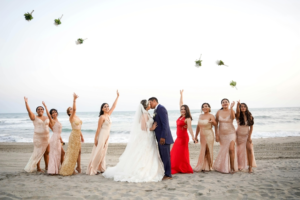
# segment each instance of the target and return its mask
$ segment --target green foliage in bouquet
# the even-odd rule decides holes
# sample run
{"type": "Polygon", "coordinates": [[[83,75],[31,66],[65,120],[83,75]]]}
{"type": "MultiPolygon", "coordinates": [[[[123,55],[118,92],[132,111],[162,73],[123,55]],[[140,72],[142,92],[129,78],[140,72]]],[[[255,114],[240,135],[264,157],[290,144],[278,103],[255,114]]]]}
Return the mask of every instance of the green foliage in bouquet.
{"type": "Polygon", "coordinates": [[[238,84],[236,82],[232,80],[230,83],[230,86],[234,88],[234,86],[237,90],[236,84],[238,84]]]}
{"type": "Polygon", "coordinates": [[[63,16],[62,14],[61,18],[56,19],[54,20],[55,24],[56,25],[60,25],[61,23],[61,19],[63,16]]]}
{"type": "Polygon", "coordinates": [[[85,41],[81,38],[80,38],[77,40],[79,44],[81,44],[85,41]]]}
{"type": "Polygon", "coordinates": [[[86,39],[78,38],[76,42],[78,44],[82,44],[87,38],[86,39]]]}
{"type": "Polygon", "coordinates": [[[199,60],[196,60],[195,62],[196,66],[200,66],[198,67],[202,66],[202,62],[201,58],[202,54],[201,53],[199,60]]]}
{"type": "Polygon", "coordinates": [[[34,11],[34,9],[30,14],[29,12],[24,14],[25,18],[27,21],[31,21],[33,19],[32,14],[34,11]]]}
{"type": "Polygon", "coordinates": [[[216,63],[220,66],[223,65],[228,67],[227,64],[226,66],[222,60],[218,60],[216,63]]]}

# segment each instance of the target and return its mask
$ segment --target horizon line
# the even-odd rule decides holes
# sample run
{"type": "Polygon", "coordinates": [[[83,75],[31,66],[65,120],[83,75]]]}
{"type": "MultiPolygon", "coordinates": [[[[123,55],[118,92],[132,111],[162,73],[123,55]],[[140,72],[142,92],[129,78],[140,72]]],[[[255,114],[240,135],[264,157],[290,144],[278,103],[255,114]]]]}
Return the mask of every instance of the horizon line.
{"type": "MultiPolygon", "coordinates": [[[[266,109],[275,108],[300,108],[300,107],[258,107],[256,108],[250,108],[253,109],[261,109],[268,108],[266,109]]],[[[0,114],[27,114],[27,112],[14,112],[6,113],[8,112],[4,113],[0,112],[0,114]]],[[[113,111],[116,112],[133,112],[137,110],[123,110],[121,111],[113,111]]],[[[77,113],[93,112],[99,112],[97,111],[77,111],[77,113]]],[[[177,111],[180,109],[173,110],[175,109],[171,109],[168,111],[177,111]]],[[[192,110],[198,110],[199,108],[195,109],[189,109],[192,110]]],[[[219,110],[219,108],[215,109],[211,109],[214,110],[219,110]]],[[[153,110],[152,108],[151,110],[153,110]]]]}

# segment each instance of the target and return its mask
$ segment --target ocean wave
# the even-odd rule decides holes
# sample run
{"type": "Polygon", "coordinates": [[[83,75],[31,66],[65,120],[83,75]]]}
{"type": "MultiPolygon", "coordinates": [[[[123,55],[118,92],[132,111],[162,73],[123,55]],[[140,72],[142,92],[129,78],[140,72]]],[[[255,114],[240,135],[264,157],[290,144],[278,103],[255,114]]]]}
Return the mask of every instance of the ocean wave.
{"type": "Polygon", "coordinates": [[[268,119],[273,117],[269,116],[261,115],[263,116],[253,116],[255,121],[255,119],[268,119]]]}

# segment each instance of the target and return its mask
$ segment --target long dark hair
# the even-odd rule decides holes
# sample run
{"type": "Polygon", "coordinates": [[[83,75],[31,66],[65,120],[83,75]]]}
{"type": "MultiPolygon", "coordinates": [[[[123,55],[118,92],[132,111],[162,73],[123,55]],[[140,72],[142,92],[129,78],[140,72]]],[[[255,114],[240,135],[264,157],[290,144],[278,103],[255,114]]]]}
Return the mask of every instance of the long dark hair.
{"type": "Polygon", "coordinates": [[[109,105],[107,104],[109,103],[103,103],[101,106],[100,110],[99,117],[104,114],[104,110],[103,112],[102,110],[105,104],[109,105]]]}
{"type": "Polygon", "coordinates": [[[206,105],[210,108],[209,111],[210,112],[211,112],[211,108],[210,104],[205,102],[205,103],[202,104],[201,108],[201,112],[204,110],[202,110],[204,105],[206,105]]]}
{"type": "MultiPolygon", "coordinates": [[[[229,104],[230,102],[227,98],[223,98],[221,101],[221,105],[223,100],[227,100],[229,104]]],[[[222,108],[219,110],[223,110],[223,106],[222,108]]]]}
{"type": "MultiPolygon", "coordinates": [[[[187,105],[183,105],[180,107],[184,107],[186,112],[185,116],[186,120],[187,118],[191,118],[191,120],[193,120],[191,115],[189,107],[187,105]]],[[[180,115],[179,119],[181,117],[180,115]]]]}
{"type": "Polygon", "coordinates": [[[243,104],[246,108],[245,114],[247,118],[247,126],[251,126],[254,125],[254,119],[251,113],[248,109],[248,106],[244,103],[242,103],[238,106],[240,107],[240,111],[239,115],[240,113],[239,119],[240,125],[246,125],[244,120],[244,116],[242,111],[241,110],[241,105],[243,104]]]}

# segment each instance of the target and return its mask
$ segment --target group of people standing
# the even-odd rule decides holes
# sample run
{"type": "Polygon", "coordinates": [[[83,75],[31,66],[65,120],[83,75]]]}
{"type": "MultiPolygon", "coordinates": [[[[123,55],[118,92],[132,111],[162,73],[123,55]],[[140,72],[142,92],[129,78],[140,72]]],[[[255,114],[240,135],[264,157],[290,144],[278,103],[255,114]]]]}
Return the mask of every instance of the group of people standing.
{"type": "MultiPolygon", "coordinates": [[[[107,103],[101,104],[97,130],[95,134],[94,143],[89,162],[87,166],[86,174],[91,175],[101,174],[107,178],[112,178],[116,181],[141,182],[158,181],[172,179],[172,174],[181,173],[189,173],[215,170],[224,173],[231,173],[248,168],[249,174],[256,165],[251,137],[253,129],[254,120],[245,103],[238,102],[235,114],[233,109],[235,102],[230,103],[228,99],[221,99],[222,108],[215,115],[210,114],[211,110],[209,103],[203,103],[197,127],[195,137],[192,127],[192,116],[188,106],[183,104],[183,89],[180,93],[180,116],[177,120],[177,137],[174,144],[169,125],[168,113],[164,106],[160,105],[157,98],[152,97],[148,100],[141,101],[136,112],[128,143],[116,166],[106,169],[106,156],[111,124],[110,116],[116,107],[119,95],[117,90],[117,98],[110,109],[107,103]],[[195,143],[199,143],[198,137],[199,133],[201,147],[197,165],[192,169],[190,162],[188,145],[189,141],[188,131],[195,143]],[[214,141],[221,143],[218,156],[213,164],[213,151],[214,141]],[[239,125],[236,131],[233,125],[234,118],[239,125]],[[154,109],[154,116],[149,115],[149,109],[154,109]],[[212,128],[214,125],[215,133],[212,128]]],[[[78,97],[74,92],[73,99],[73,106],[66,109],[72,129],[69,140],[66,156],[62,146],[63,142],[61,136],[62,126],[57,117],[59,112],[52,108],[49,113],[46,103],[36,108],[37,116],[32,112],[28,104],[28,98],[24,98],[28,114],[34,125],[34,134],[33,138],[34,150],[25,168],[26,172],[41,171],[40,160],[44,155],[45,168],[49,174],[59,174],[65,176],[81,173],[81,144],[84,140],[81,130],[82,121],[76,114],[76,101],[78,97]],[[49,143],[49,127],[54,131],[49,143]],[[45,106],[47,117],[43,115],[45,106]]]]}
{"type": "Polygon", "coordinates": [[[216,112],[216,116],[211,114],[211,108],[209,103],[202,103],[201,114],[198,121],[195,138],[191,125],[192,117],[188,106],[183,104],[183,91],[182,89],[180,101],[181,117],[178,118],[177,123],[177,138],[171,152],[172,174],[179,173],[188,173],[209,171],[213,170],[223,173],[233,173],[239,170],[241,171],[248,168],[248,172],[252,173],[252,167],[256,167],[256,164],[251,136],[253,131],[254,119],[246,104],[238,102],[236,108],[236,113],[233,109],[235,104],[234,100],[231,104],[229,100],[225,98],[221,100],[222,108],[216,112]],[[187,132],[188,129],[195,144],[198,143],[198,136],[200,133],[200,141],[201,147],[197,165],[192,169],[189,160],[189,155],[188,144],[189,138],[187,132]],[[219,152],[214,162],[213,161],[213,153],[214,141],[219,142],[220,144],[219,152]],[[233,124],[235,118],[238,126],[236,130],[233,124]],[[213,126],[215,130],[215,134],[212,128],[213,126]]]}

